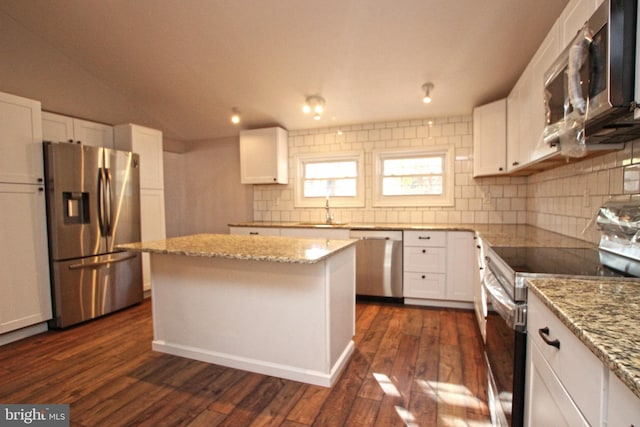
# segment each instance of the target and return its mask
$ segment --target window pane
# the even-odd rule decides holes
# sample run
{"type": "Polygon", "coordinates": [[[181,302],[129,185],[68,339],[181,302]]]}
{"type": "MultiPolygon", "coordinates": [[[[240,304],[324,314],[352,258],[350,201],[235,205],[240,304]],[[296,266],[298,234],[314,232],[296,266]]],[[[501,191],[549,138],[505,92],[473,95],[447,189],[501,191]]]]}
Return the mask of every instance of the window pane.
{"type": "Polygon", "coordinates": [[[387,177],[383,178],[383,195],[388,196],[413,195],[443,195],[443,176],[423,176],[421,177],[387,177]]]}
{"type": "Polygon", "coordinates": [[[443,174],[443,159],[440,155],[436,157],[421,157],[411,158],[385,159],[383,162],[383,172],[384,176],[413,175],[436,174],[443,174]]]}
{"type": "Polygon", "coordinates": [[[352,178],[344,178],[346,179],[320,180],[305,180],[304,185],[304,197],[326,197],[327,195],[341,197],[356,197],[356,179],[352,178]]]}
{"type": "Polygon", "coordinates": [[[337,161],[335,162],[305,163],[305,179],[339,178],[352,177],[357,177],[357,166],[355,161],[337,161]]]}

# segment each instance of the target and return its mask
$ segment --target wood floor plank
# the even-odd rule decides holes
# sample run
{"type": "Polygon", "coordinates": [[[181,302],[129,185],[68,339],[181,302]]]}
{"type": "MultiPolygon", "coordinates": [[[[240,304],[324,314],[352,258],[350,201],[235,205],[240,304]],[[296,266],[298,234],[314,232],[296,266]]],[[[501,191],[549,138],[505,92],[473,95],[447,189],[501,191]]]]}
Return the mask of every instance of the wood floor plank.
{"type": "Polygon", "coordinates": [[[348,364],[348,367],[341,377],[332,388],[330,393],[317,417],[315,419],[312,425],[315,427],[327,427],[340,426],[344,424],[350,413],[352,405],[355,400],[357,393],[368,370],[369,362],[359,352],[355,352],[348,364]]]}
{"type": "Polygon", "coordinates": [[[248,394],[253,392],[260,383],[265,379],[264,375],[249,372],[237,371],[241,374],[239,378],[218,397],[208,408],[209,409],[229,415],[236,407],[248,394]]]}
{"type": "Polygon", "coordinates": [[[331,389],[312,385],[305,385],[304,387],[305,391],[303,395],[286,417],[286,420],[295,423],[305,425],[311,425],[331,392],[331,389]]]}
{"type": "Polygon", "coordinates": [[[70,403],[72,427],[118,426],[278,426],[282,427],[432,425],[490,425],[486,402],[486,387],[482,366],[482,347],[472,311],[430,309],[375,302],[358,302],[356,308],[356,348],[342,375],[332,389],[227,368],[152,351],[151,303],[146,301],[138,306],[65,330],[55,330],[0,347],[0,401],[8,403],[70,403]]]}
{"type": "Polygon", "coordinates": [[[374,425],[377,417],[380,405],[379,401],[358,397],[354,401],[349,416],[344,425],[356,427],[369,427],[374,425]]]}
{"type": "Polygon", "coordinates": [[[253,421],[250,425],[252,427],[266,427],[279,426],[285,421],[285,417],[302,397],[305,390],[304,384],[291,381],[287,381],[280,391],[253,421]]]}
{"type": "Polygon", "coordinates": [[[370,365],[369,371],[358,393],[358,396],[371,399],[381,400],[385,393],[383,385],[388,384],[394,360],[398,351],[400,341],[407,314],[405,310],[396,312],[387,323],[387,328],[373,360],[370,365]]]}

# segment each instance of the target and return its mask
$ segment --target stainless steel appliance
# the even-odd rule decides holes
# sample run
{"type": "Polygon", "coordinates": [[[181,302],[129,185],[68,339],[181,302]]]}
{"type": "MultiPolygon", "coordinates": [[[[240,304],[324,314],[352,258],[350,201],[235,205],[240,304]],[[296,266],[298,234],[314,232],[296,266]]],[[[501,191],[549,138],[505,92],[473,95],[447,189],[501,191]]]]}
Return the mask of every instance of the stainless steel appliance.
{"type": "Polygon", "coordinates": [[[44,151],[46,186],[47,216],[54,316],[51,326],[66,327],[138,303],[142,300],[142,280],[140,254],[118,251],[115,245],[140,241],[139,159],[138,154],[76,144],[44,142],[44,151]]]}
{"type": "Polygon", "coordinates": [[[585,147],[590,144],[604,144],[620,143],[640,137],[640,121],[633,119],[633,111],[636,107],[635,91],[636,40],[638,13],[636,0],[605,0],[546,73],[544,87],[546,113],[545,142],[562,145],[575,143],[585,147]]]}
{"type": "Polygon", "coordinates": [[[610,202],[599,209],[597,223],[602,233],[599,248],[592,247],[585,243],[584,247],[486,247],[486,267],[483,278],[483,287],[487,297],[485,359],[487,367],[488,395],[493,424],[499,426],[523,426],[524,407],[527,316],[527,278],[550,276],[559,277],[573,276],[594,277],[640,277],[640,202],[610,202]]]}
{"type": "Polygon", "coordinates": [[[394,298],[400,299],[403,295],[402,280],[402,252],[403,238],[402,231],[368,230],[361,230],[355,229],[350,232],[350,238],[359,240],[356,245],[356,294],[360,296],[394,298]]]}

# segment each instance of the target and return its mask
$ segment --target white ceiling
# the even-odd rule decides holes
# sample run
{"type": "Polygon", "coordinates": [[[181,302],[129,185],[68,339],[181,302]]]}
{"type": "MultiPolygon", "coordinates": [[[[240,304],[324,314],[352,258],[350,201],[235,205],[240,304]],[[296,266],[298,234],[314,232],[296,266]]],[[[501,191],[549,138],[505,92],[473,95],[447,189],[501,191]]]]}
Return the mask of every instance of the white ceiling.
{"type": "Polygon", "coordinates": [[[237,134],[239,128],[228,122],[232,107],[237,107],[243,115],[242,129],[280,125],[290,130],[400,119],[470,114],[473,107],[506,96],[567,1],[555,0],[131,0],[0,0],[0,90],[41,100],[43,109],[108,123],[132,122],[158,128],[169,138],[184,141],[218,138],[237,134]],[[322,121],[317,122],[300,112],[306,95],[320,94],[328,100],[322,121]],[[433,104],[423,105],[421,86],[426,82],[434,82],[433,104]]]}

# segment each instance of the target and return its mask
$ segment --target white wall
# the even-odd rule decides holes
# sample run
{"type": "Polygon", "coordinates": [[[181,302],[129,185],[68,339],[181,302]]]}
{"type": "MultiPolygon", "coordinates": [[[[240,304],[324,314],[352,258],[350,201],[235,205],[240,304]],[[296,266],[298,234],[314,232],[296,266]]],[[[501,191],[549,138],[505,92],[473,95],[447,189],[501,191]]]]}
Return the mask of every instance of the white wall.
{"type": "Polygon", "coordinates": [[[167,231],[167,237],[200,233],[228,233],[228,223],[252,221],[252,186],[240,184],[239,151],[238,137],[206,141],[192,142],[184,145],[187,150],[183,153],[164,152],[165,178],[165,196],[167,231]]]}
{"type": "Polygon", "coordinates": [[[341,128],[342,135],[337,134],[337,128],[289,131],[289,185],[255,185],[254,190],[253,216],[256,221],[323,221],[324,210],[294,208],[294,187],[297,173],[295,160],[297,155],[310,152],[323,153],[346,151],[361,151],[365,153],[366,204],[364,208],[331,209],[336,220],[351,223],[406,224],[441,223],[526,223],[526,178],[518,177],[484,178],[473,180],[472,175],[472,116],[385,122],[356,125],[341,128]],[[426,207],[376,208],[371,206],[371,176],[373,168],[371,151],[377,149],[412,147],[445,144],[455,144],[455,207],[426,207]]]}

